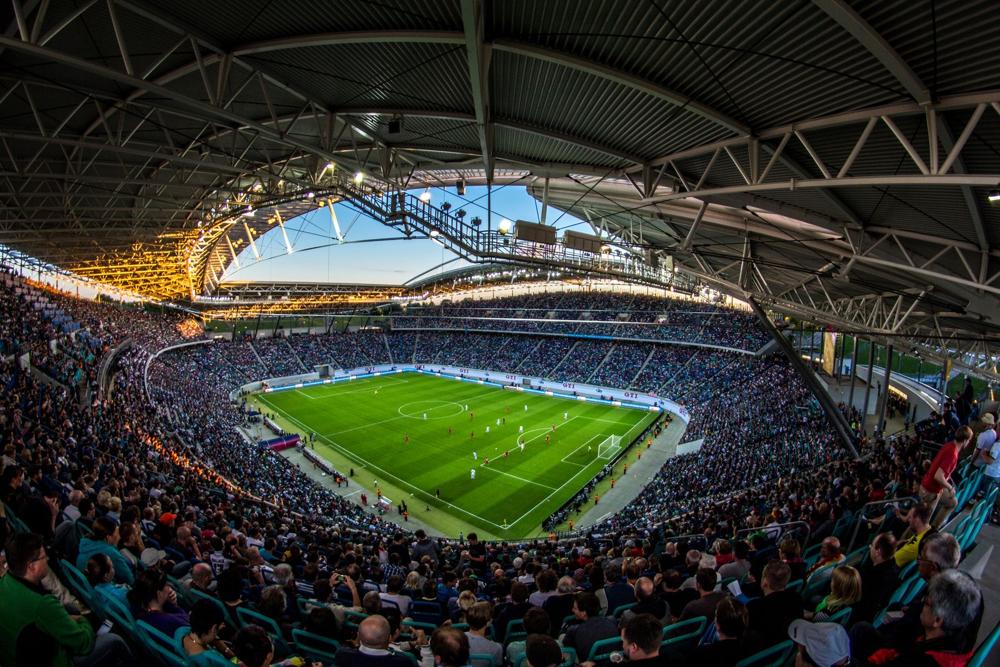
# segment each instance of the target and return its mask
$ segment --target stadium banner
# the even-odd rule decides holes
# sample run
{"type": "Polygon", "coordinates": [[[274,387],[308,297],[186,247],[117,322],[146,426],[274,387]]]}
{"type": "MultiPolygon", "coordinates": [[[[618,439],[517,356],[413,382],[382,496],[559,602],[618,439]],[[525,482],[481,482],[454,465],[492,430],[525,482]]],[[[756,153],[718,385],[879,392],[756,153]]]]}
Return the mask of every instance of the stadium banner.
{"type": "Polygon", "coordinates": [[[671,400],[652,394],[571,382],[552,381],[528,376],[469,368],[431,364],[423,365],[382,365],[337,370],[333,377],[320,378],[317,372],[283,378],[273,378],[246,384],[232,392],[231,397],[244,393],[263,391],[267,393],[291,390],[323,384],[333,384],[356,381],[371,377],[407,372],[417,372],[447,377],[479,384],[579,400],[613,404],[617,407],[646,410],[654,412],[666,411],[675,414],[686,424],[690,421],[690,415],[684,407],[671,400]]]}
{"type": "Polygon", "coordinates": [[[834,368],[836,352],[836,346],[838,335],[836,332],[824,332],[823,337],[822,360],[822,370],[829,376],[834,376],[834,368]]]}

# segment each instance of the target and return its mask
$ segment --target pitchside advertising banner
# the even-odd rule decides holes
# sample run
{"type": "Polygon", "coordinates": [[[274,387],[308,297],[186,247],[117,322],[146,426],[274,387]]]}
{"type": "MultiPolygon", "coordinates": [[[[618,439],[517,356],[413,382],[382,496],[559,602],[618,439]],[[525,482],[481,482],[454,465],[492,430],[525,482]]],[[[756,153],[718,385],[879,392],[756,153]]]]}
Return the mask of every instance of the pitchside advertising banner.
{"type": "Polygon", "coordinates": [[[551,381],[517,374],[508,374],[461,367],[430,365],[402,366],[381,365],[346,370],[338,370],[333,378],[319,378],[318,373],[293,378],[273,379],[242,386],[242,390],[272,392],[295,389],[323,384],[334,384],[402,372],[417,372],[522,391],[585,401],[595,401],[635,409],[642,409],[656,412],[664,410],[675,414],[687,424],[690,419],[688,411],[682,406],[670,400],[651,394],[570,382],[551,381]]]}

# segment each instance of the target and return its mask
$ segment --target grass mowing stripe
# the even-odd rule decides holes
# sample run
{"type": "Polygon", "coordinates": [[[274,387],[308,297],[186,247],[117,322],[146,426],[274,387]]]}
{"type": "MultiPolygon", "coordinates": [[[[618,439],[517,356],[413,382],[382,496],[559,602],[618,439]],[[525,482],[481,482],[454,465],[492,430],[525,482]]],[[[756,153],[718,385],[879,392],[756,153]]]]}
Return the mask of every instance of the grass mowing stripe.
{"type": "Polygon", "coordinates": [[[361,474],[362,482],[371,488],[367,473],[390,484],[393,495],[404,490],[443,510],[424,516],[414,507],[411,513],[451,534],[467,528],[466,521],[503,539],[525,537],[539,531],[540,522],[605,466],[608,461],[580,454],[583,448],[609,435],[622,435],[624,441],[656,417],[654,413],[520,392],[409,372],[404,380],[397,375],[369,378],[339,385],[318,385],[291,392],[275,392],[255,397],[261,405],[309,433],[317,433],[318,450],[325,448],[342,466],[354,461],[371,470],[361,474]],[[488,458],[495,475],[479,475],[471,481],[470,470],[488,458]],[[530,445],[522,453],[516,443],[522,435],[530,445]],[[550,442],[543,445],[536,442],[547,434],[550,442]],[[298,392],[306,392],[312,400],[306,400],[298,392]]]}

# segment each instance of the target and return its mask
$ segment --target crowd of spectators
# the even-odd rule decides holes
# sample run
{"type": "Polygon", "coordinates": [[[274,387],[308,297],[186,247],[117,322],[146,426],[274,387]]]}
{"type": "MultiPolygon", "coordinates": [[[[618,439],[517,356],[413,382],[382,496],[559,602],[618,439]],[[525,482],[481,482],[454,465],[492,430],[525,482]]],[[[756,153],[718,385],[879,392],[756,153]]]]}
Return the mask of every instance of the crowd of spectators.
{"type": "Polygon", "coordinates": [[[697,341],[720,346],[756,351],[768,343],[769,335],[752,312],[718,305],[686,300],[604,292],[536,294],[442,305],[410,307],[407,312],[393,317],[393,329],[451,329],[469,331],[500,331],[526,333],[570,333],[663,341],[688,342],[697,341]]]}
{"type": "MultiPolygon", "coordinates": [[[[344,643],[337,664],[354,664],[407,652],[443,665],[466,665],[470,653],[504,657],[522,650],[532,665],[558,662],[563,648],[573,648],[582,659],[599,639],[620,637],[624,654],[634,661],[656,659],[664,623],[705,615],[718,641],[668,658],[723,665],[789,637],[804,657],[903,665],[943,656],[957,666],[969,658],[983,615],[983,597],[975,580],[955,569],[962,553],[952,535],[921,529],[932,509],[920,504],[905,516],[890,513],[879,526],[869,554],[848,562],[837,526],[871,500],[919,495],[926,485],[927,455],[916,436],[862,442],[863,461],[844,460],[814,402],[785,361],[727,354],[700,377],[683,365],[683,389],[709,407],[693,426],[709,437],[699,453],[671,459],[637,501],[588,534],[561,542],[543,540],[484,544],[470,534],[463,542],[410,534],[317,485],[279,454],[255,448],[236,432],[243,407],[228,396],[254,363],[267,372],[250,342],[195,345],[164,354],[149,364],[149,395],[143,378],[150,352],[185,336],[174,324],[143,328],[153,314],[111,313],[102,351],[128,337],[139,343],[120,357],[103,398],[82,402],[66,387],[41,382],[17,362],[18,354],[50,343],[54,330],[6,324],[22,314],[16,280],[0,288],[0,319],[5,325],[0,363],[0,537],[5,538],[7,572],[0,579],[0,663],[22,664],[28,651],[36,664],[131,665],[140,647],[115,633],[95,634],[99,619],[68,576],[74,564],[102,596],[117,599],[131,614],[167,634],[186,626],[185,652],[215,651],[253,667],[287,656],[292,629],[301,627],[344,643]],[[913,562],[926,586],[889,622],[870,624],[891,593],[897,552],[914,526],[920,536],[913,562]],[[278,634],[270,636],[256,624],[240,628],[238,609],[254,610],[275,622],[278,634]],[[793,521],[809,526],[808,543],[791,538],[775,541],[775,525],[793,521]],[[419,615],[440,629],[401,636],[401,619],[419,615]],[[530,632],[521,646],[507,640],[508,623],[519,619],[530,632]],[[849,631],[827,621],[846,608],[858,608],[849,631]],[[802,596],[788,583],[801,578],[816,598],[802,596]],[[814,562],[802,557],[808,544],[822,544],[814,562]],[[616,619],[609,613],[634,602],[636,606],[616,619]],[[721,585],[736,578],[741,590],[721,585]]],[[[382,333],[364,332],[365,343],[347,345],[345,340],[306,343],[337,351],[339,359],[388,360],[390,349],[382,333]]],[[[421,332],[413,345],[416,360],[426,335],[438,359],[454,336],[421,332]]],[[[83,315],[94,306],[66,298],[63,308],[75,322],[96,326],[83,315]]],[[[81,360],[88,378],[102,357],[81,360]]]]}
{"type": "Polygon", "coordinates": [[[267,377],[284,377],[309,372],[314,369],[305,366],[283,335],[275,337],[263,337],[253,341],[253,346],[260,358],[267,367],[267,377]]]}

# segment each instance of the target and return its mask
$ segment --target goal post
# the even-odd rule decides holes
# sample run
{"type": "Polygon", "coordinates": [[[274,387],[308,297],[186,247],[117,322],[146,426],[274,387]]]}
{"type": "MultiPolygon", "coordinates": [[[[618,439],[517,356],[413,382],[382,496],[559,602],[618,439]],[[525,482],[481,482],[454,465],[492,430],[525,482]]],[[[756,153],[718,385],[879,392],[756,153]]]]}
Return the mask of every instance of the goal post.
{"type": "Polygon", "coordinates": [[[601,459],[612,459],[621,449],[621,443],[622,437],[619,435],[610,435],[599,444],[597,451],[597,457],[601,459]]]}

